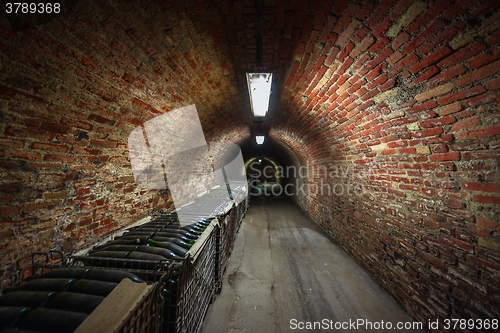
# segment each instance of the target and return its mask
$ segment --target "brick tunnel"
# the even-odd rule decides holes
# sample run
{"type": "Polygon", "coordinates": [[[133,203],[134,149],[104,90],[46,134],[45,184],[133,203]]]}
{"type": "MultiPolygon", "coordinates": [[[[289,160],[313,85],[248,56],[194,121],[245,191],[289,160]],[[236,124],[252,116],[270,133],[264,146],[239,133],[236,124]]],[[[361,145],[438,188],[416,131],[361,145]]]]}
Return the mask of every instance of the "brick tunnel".
{"type": "MultiPolygon", "coordinates": [[[[290,186],[290,199],[384,288],[412,318],[425,322],[432,319],[498,320],[500,313],[500,163],[500,120],[498,108],[500,97],[500,10],[498,1],[324,0],[127,1],[93,0],[89,1],[60,1],[60,13],[8,13],[6,4],[0,23],[0,167],[1,173],[0,278],[14,273],[18,259],[36,252],[60,249],[67,254],[79,251],[146,216],[151,208],[172,209],[174,204],[168,190],[143,189],[134,182],[127,143],[130,132],[147,121],[181,107],[195,104],[207,143],[230,143],[239,145],[249,176],[260,158],[271,170],[307,170],[304,174],[285,174],[273,177],[290,186]],[[246,73],[255,68],[273,73],[268,114],[256,119],[251,112],[246,73]],[[255,135],[264,135],[264,144],[256,145],[255,135]]],[[[222,154],[224,145],[214,145],[211,156],[222,154]]]]}

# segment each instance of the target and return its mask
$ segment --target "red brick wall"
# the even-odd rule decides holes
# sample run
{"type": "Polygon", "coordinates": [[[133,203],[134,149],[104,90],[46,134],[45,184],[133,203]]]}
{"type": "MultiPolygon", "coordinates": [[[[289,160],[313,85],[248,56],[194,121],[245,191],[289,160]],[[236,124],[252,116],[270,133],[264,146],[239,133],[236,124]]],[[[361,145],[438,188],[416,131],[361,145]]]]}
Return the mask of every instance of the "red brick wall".
{"type": "Polygon", "coordinates": [[[393,1],[371,2],[337,1],[333,7],[326,5],[320,15],[310,3],[305,5],[301,14],[291,13],[293,24],[288,44],[290,51],[287,56],[290,65],[283,78],[286,83],[282,92],[279,109],[273,116],[278,120],[270,133],[277,139],[285,141],[313,168],[327,168],[333,173],[327,177],[309,176],[307,180],[313,190],[297,201],[354,256],[413,315],[424,322],[436,318],[498,318],[500,311],[499,295],[500,253],[500,171],[498,162],[500,157],[499,74],[500,12],[496,1],[469,2],[465,1],[393,1]],[[325,183],[337,186],[337,195],[315,194],[314,189],[325,183]],[[363,194],[346,193],[348,184],[359,184],[363,194]],[[309,34],[294,34],[295,29],[309,34]]]}
{"type": "Polygon", "coordinates": [[[178,107],[196,104],[208,141],[217,140],[235,142],[249,137],[248,128],[241,128],[241,121],[234,116],[240,113],[233,106],[240,97],[234,93],[234,76],[227,77],[227,68],[231,63],[224,54],[217,55],[220,50],[208,30],[197,29],[182,7],[173,8],[159,2],[135,2],[119,6],[99,1],[82,1],[71,12],[43,25],[12,31],[8,20],[2,19],[0,26],[0,108],[1,112],[0,139],[0,216],[0,277],[13,271],[16,258],[30,253],[63,247],[65,252],[76,250],[146,215],[148,209],[155,207],[172,208],[171,198],[166,192],[141,189],[134,182],[127,150],[127,139],[132,130],[146,121],[178,107]],[[237,129],[227,128],[225,133],[218,131],[220,114],[237,129]]]}

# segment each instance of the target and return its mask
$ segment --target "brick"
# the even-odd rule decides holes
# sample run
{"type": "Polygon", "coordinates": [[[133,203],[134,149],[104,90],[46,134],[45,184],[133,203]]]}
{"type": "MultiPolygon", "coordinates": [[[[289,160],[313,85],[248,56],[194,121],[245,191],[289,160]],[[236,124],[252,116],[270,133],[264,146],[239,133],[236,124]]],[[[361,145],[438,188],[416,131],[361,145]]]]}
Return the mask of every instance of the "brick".
{"type": "Polygon", "coordinates": [[[468,10],[469,6],[470,5],[465,2],[455,2],[455,3],[444,11],[443,16],[449,20],[453,20],[455,19],[464,13],[468,10]]]}
{"type": "Polygon", "coordinates": [[[486,49],[486,47],[483,42],[478,41],[466,47],[461,49],[458,51],[453,53],[448,57],[439,62],[437,66],[443,69],[447,69],[455,66],[460,63],[465,61],[471,58],[475,55],[486,49]]]}
{"type": "Polygon", "coordinates": [[[49,209],[58,204],[60,200],[47,200],[49,201],[42,200],[44,201],[39,201],[32,203],[26,203],[24,204],[22,209],[24,213],[32,213],[42,209],[49,209]]]}
{"type": "Polygon", "coordinates": [[[429,155],[431,154],[429,146],[424,146],[416,148],[416,153],[422,155],[429,155]]]}
{"type": "Polygon", "coordinates": [[[394,22],[401,18],[401,17],[407,10],[411,3],[411,0],[403,0],[401,1],[397,1],[392,8],[386,15],[390,20],[394,22]]]}
{"type": "Polygon", "coordinates": [[[431,88],[443,83],[448,82],[452,79],[466,72],[466,68],[462,65],[458,65],[458,66],[452,68],[448,70],[436,75],[425,83],[425,86],[431,88]]]}
{"type": "Polygon", "coordinates": [[[380,153],[383,155],[392,155],[397,153],[398,152],[394,149],[388,149],[384,150],[380,153]]]}
{"type": "Polygon", "coordinates": [[[396,84],[396,78],[393,78],[386,81],[386,82],[380,85],[379,86],[379,90],[383,92],[388,90],[394,88],[396,84]]]}
{"type": "Polygon", "coordinates": [[[400,34],[395,38],[394,39],[391,45],[393,49],[397,49],[407,41],[408,41],[410,37],[408,33],[404,32],[400,34]]]}
{"type": "Polygon", "coordinates": [[[430,160],[431,162],[442,161],[459,161],[460,159],[460,153],[455,151],[453,152],[446,153],[440,154],[434,154],[430,155],[430,160]]]}
{"type": "Polygon", "coordinates": [[[477,195],[473,197],[473,200],[478,203],[487,204],[494,204],[496,205],[500,204],[500,197],[496,196],[478,195],[477,195]]]}
{"type": "Polygon", "coordinates": [[[349,41],[341,50],[341,53],[338,55],[337,60],[342,63],[343,62],[354,47],[354,43],[349,41]]]}
{"type": "Polygon", "coordinates": [[[460,103],[458,102],[456,102],[451,104],[445,105],[437,109],[436,111],[440,116],[444,116],[458,112],[462,110],[462,107],[460,103]]]}
{"type": "Polygon", "coordinates": [[[443,261],[435,257],[430,254],[423,252],[422,251],[421,255],[423,259],[432,265],[438,268],[438,269],[445,270],[447,266],[443,261]]]}
{"type": "Polygon", "coordinates": [[[500,30],[498,30],[490,35],[486,40],[487,43],[492,46],[500,44],[500,30]]]}
{"type": "Polygon", "coordinates": [[[424,120],[419,123],[421,127],[426,128],[441,126],[448,125],[454,123],[456,120],[454,116],[449,115],[447,116],[430,119],[424,120]]]}
{"type": "Polygon", "coordinates": [[[450,149],[458,151],[482,150],[488,149],[487,148],[487,144],[483,142],[461,142],[459,143],[455,143],[451,145],[450,144],[450,149]]]}
{"type": "Polygon", "coordinates": [[[404,70],[404,69],[418,61],[418,56],[413,53],[410,53],[402,59],[392,66],[391,66],[389,70],[389,74],[390,76],[394,76],[398,73],[404,70]]]}
{"type": "Polygon", "coordinates": [[[465,189],[470,191],[491,192],[496,193],[500,193],[500,184],[496,183],[476,182],[466,182],[464,183],[463,184],[463,189],[465,189]]]}
{"type": "Polygon", "coordinates": [[[355,59],[355,58],[367,49],[373,44],[374,40],[372,36],[367,36],[350,52],[352,53],[349,53],[350,56],[355,59]]]}
{"type": "MultiPolygon", "coordinates": [[[[408,32],[412,33],[416,31],[424,26],[429,22],[438,21],[434,19],[440,16],[443,10],[447,8],[453,4],[445,1],[438,1],[440,2],[435,2],[429,5],[429,8],[412,23],[407,29],[408,32]]],[[[432,27],[430,31],[435,32],[441,30],[440,28],[436,27],[432,27]]]]}
{"type": "Polygon", "coordinates": [[[496,126],[492,126],[475,130],[467,131],[462,131],[455,134],[456,139],[460,141],[465,140],[471,139],[488,138],[493,136],[500,135],[500,125],[494,125],[496,126]]]}
{"type": "Polygon", "coordinates": [[[73,163],[77,160],[75,157],[66,155],[58,154],[46,154],[43,159],[45,161],[58,162],[62,162],[73,163]]]}
{"type": "Polygon", "coordinates": [[[485,66],[463,75],[452,82],[457,86],[461,86],[469,84],[474,82],[478,82],[483,79],[491,76],[495,74],[500,66],[500,60],[498,60],[486,66],[485,66]]]}
{"type": "Polygon", "coordinates": [[[469,117],[471,118],[466,118],[459,121],[452,125],[451,130],[454,132],[458,132],[462,130],[471,129],[478,126],[481,122],[480,121],[477,117],[469,117]]]}
{"type": "Polygon", "coordinates": [[[25,141],[23,140],[12,139],[0,138],[0,149],[14,149],[23,148],[25,144],[25,141]]]}
{"type": "MultiPolygon", "coordinates": [[[[462,159],[466,161],[470,161],[489,160],[496,160],[500,159],[500,153],[492,151],[487,151],[481,150],[479,151],[471,151],[463,152],[462,155],[462,159]]],[[[477,167],[473,167],[472,170],[477,170],[477,167]]],[[[480,168],[481,170],[485,168],[480,168]]]]}
{"type": "Polygon", "coordinates": [[[476,216],[476,225],[479,227],[491,230],[499,230],[500,228],[500,223],[498,222],[496,222],[488,218],[486,218],[482,216],[476,216]]]}
{"type": "Polygon", "coordinates": [[[443,234],[439,234],[439,239],[443,244],[460,249],[467,252],[472,253],[473,251],[473,246],[470,244],[452,237],[443,234]]]}
{"type": "MultiPolygon", "coordinates": [[[[380,38],[382,39],[378,39],[376,43],[371,46],[368,50],[368,52],[375,53],[377,53],[389,44],[389,40],[388,40],[385,38],[380,38]]],[[[372,43],[369,44],[371,45],[373,42],[373,38],[371,39],[372,43]]]]}
{"type": "Polygon", "coordinates": [[[392,65],[393,64],[400,60],[404,56],[401,52],[397,51],[387,58],[387,62],[392,65]]]}
{"type": "Polygon", "coordinates": [[[452,90],[453,88],[453,84],[449,83],[442,85],[434,88],[430,90],[426,91],[415,96],[415,99],[420,102],[427,100],[434,97],[442,95],[452,90]]]}
{"type": "Polygon", "coordinates": [[[349,24],[345,30],[341,33],[337,39],[336,44],[340,46],[343,46],[352,35],[357,29],[361,23],[358,20],[354,19],[349,24]]]}
{"type": "Polygon", "coordinates": [[[399,148],[399,153],[402,154],[414,154],[416,153],[416,149],[414,148],[401,148],[400,150],[399,148]]]}
{"type": "Polygon", "coordinates": [[[407,108],[407,113],[412,114],[414,114],[422,112],[422,111],[434,109],[437,105],[437,102],[433,101],[435,100],[430,100],[423,103],[416,105],[415,106],[408,109],[407,108]]]}
{"type": "Polygon", "coordinates": [[[389,47],[387,47],[374,58],[370,61],[368,63],[366,66],[367,69],[371,69],[374,68],[381,63],[381,62],[386,60],[393,52],[389,47]]]}
{"type": "Polygon", "coordinates": [[[431,149],[433,153],[444,153],[448,152],[448,148],[447,145],[443,144],[436,144],[431,146],[431,149]]]}
{"type": "Polygon", "coordinates": [[[417,73],[421,71],[422,69],[426,68],[440,60],[452,52],[450,48],[446,46],[443,46],[432,54],[427,56],[417,63],[409,68],[412,73],[417,73]]]}
{"type": "Polygon", "coordinates": [[[91,141],[90,145],[94,147],[112,148],[116,148],[117,144],[117,142],[110,140],[104,141],[106,140],[91,140],[91,141]]]}
{"type": "Polygon", "coordinates": [[[69,146],[65,145],[56,144],[44,143],[38,142],[34,142],[31,146],[31,148],[36,149],[53,151],[62,152],[68,152],[69,150],[69,146]]]}
{"type": "Polygon", "coordinates": [[[415,138],[420,138],[432,136],[441,134],[443,133],[443,129],[440,127],[433,127],[435,128],[431,128],[419,131],[413,132],[412,135],[415,138]]]}
{"type": "Polygon", "coordinates": [[[146,110],[147,110],[153,114],[155,114],[160,115],[164,113],[148,104],[137,98],[135,98],[132,100],[132,104],[138,107],[143,108],[146,110]]]}
{"type": "Polygon", "coordinates": [[[500,93],[496,92],[491,92],[493,93],[487,93],[474,97],[470,98],[465,101],[464,105],[469,108],[472,107],[477,107],[482,105],[500,101],[500,93]]]}
{"type": "Polygon", "coordinates": [[[441,105],[445,105],[461,100],[477,95],[486,91],[485,90],[482,86],[477,86],[467,90],[461,91],[442,97],[438,99],[438,103],[441,105]]]}
{"type": "Polygon", "coordinates": [[[479,68],[488,64],[500,58],[500,52],[499,50],[495,48],[495,49],[485,52],[475,57],[468,62],[469,67],[474,69],[479,68]]]}
{"type": "Polygon", "coordinates": [[[409,185],[401,184],[400,186],[399,184],[399,189],[407,191],[412,191],[419,192],[419,187],[411,185],[409,185]]]}
{"type": "Polygon", "coordinates": [[[392,188],[388,188],[388,192],[391,194],[395,195],[399,197],[403,197],[403,199],[406,195],[405,192],[397,190],[392,188]]]}
{"type": "Polygon", "coordinates": [[[103,124],[107,125],[112,126],[114,125],[116,121],[103,117],[99,115],[91,114],[93,115],[89,115],[87,119],[91,121],[94,121],[103,124]]]}
{"type": "Polygon", "coordinates": [[[387,35],[388,37],[393,38],[395,37],[406,27],[427,8],[426,3],[421,1],[416,1],[407,10],[392,27],[388,30],[387,35]]]}
{"type": "Polygon", "coordinates": [[[0,216],[4,217],[15,216],[19,214],[20,212],[19,208],[16,206],[3,206],[1,207],[0,208],[0,216]]]}
{"type": "Polygon", "coordinates": [[[487,89],[491,91],[492,90],[496,90],[500,89],[500,77],[499,77],[492,79],[486,82],[485,85],[487,89]]]}
{"type": "Polygon", "coordinates": [[[55,133],[62,134],[67,134],[70,130],[70,128],[68,126],[60,124],[43,122],[40,127],[40,129],[55,133]]]}
{"type": "Polygon", "coordinates": [[[449,25],[445,25],[444,29],[437,29],[443,31],[438,31],[431,40],[421,46],[420,51],[421,54],[426,54],[430,52],[435,46],[443,42],[449,41],[453,37],[464,30],[466,26],[465,22],[461,20],[450,23],[449,25]]]}
{"type": "Polygon", "coordinates": [[[440,72],[438,68],[434,65],[428,68],[415,79],[412,81],[411,85],[413,85],[428,81],[431,77],[435,76],[436,74],[440,72]]]}

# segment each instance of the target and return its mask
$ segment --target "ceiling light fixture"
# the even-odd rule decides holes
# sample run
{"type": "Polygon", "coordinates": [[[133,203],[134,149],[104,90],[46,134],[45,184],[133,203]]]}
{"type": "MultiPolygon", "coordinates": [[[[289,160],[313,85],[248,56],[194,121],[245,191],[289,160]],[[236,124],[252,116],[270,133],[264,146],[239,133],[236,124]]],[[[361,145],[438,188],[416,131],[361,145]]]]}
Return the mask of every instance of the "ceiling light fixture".
{"type": "Polygon", "coordinates": [[[257,135],[256,138],[256,143],[259,145],[263,144],[264,142],[265,137],[262,135],[257,135]]]}
{"type": "Polygon", "coordinates": [[[272,73],[260,73],[255,72],[251,73],[246,74],[252,112],[257,117],[264,117],[268,110],[269,106],[269,102],[271,91],[272,73]]]}

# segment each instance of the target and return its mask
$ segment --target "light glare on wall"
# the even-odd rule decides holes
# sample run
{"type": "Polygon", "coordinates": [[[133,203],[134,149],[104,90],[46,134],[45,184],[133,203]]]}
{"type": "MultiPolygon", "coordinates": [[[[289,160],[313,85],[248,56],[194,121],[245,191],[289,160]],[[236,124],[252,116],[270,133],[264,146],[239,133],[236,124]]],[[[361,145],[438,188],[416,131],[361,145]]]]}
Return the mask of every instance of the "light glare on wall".
{"type": "Polygon", "coordinates": [[[271,91],[272,73],[247,73],[247,83],[249,91],[252,113],[257,117],[261,117],[265,116],[268,110],[271,91]]]}
{"type": "Polygon", "coordinates": [[[263,144],[264,140],[264,136],[260,135],[259,135],[257,136],[256,137],[256,143],[260,145],[261,144],[263,144]]]}

